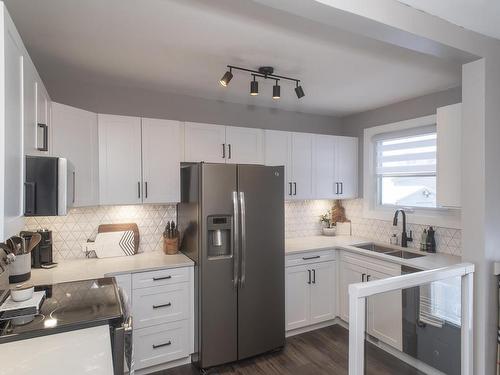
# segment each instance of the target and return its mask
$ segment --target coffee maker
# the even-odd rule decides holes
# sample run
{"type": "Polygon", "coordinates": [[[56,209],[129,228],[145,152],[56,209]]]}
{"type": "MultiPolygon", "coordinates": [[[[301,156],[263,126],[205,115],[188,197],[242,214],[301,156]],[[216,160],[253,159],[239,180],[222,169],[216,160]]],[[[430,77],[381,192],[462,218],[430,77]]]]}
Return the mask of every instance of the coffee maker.
{"type": "Polygon", "coordinates": [[[53,262],[53,250],[52,235],[52,231],[45,229],[37,231],[41,236],[41,240],[37,246],[32,250],[31,255],[31,268],[52,268],[57,264],[53,262]]]}

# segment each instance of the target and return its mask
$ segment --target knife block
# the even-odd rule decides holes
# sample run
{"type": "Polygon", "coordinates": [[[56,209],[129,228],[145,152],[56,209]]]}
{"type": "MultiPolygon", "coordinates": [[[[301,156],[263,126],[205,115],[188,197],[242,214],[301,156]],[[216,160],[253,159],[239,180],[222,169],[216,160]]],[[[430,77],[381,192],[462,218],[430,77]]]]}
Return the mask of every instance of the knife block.
{"type": "Polygon", "coordinates": [[[178,253],[179,249],[179,237],[171,238],[163,237],[163,250],[165,254],[169,255],[173,255],[178,253]]]}

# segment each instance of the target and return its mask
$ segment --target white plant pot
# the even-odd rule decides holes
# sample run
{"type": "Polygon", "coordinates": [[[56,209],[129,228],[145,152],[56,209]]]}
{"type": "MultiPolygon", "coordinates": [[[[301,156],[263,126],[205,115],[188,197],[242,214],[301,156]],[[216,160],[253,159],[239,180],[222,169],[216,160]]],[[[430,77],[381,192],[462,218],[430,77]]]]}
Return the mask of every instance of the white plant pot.
{"type": "Polygon", "coordinates": [[[335,236],[336,234],[336,227],[328,228],[326,227],[322,229],[322,231],[323,235],[328,236],[335,236]]]}

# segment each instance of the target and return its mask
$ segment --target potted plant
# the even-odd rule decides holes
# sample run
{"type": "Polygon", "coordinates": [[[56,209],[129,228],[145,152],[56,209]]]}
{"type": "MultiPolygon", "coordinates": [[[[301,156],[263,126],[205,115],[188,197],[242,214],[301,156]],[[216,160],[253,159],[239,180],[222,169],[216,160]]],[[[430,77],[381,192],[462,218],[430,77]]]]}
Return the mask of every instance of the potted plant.
{"type": "Polygon", "coordinates": [[[336,223],[332,222],[331,217],[331,211],[329,210],[324,214],[320,216],[320,222],[323,226],[322,231],[323,235],[330,236],[334,236],[336,233],[336,223]]]}

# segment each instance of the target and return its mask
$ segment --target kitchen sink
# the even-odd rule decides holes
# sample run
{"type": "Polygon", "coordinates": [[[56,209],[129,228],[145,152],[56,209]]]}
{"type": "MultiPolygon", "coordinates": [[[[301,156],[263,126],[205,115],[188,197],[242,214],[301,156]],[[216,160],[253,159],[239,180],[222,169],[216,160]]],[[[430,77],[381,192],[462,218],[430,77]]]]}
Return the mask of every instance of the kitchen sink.
{"type": "Polygon", "coordinates": [[[401,258],[404,259],[410,259],[417,258],[425,256],[424,254],[419,254],[411,252],[399,250],[391,252],[389,252],[384,254],[388,255],[401,258]]]}
{"type": "Polygon", "coordinates": [[[424,254],[419,254],[407,251],[397,250],[393,248],[387,247],[373,243],[365,243],[367,244],[354,245],[354,247],[358,248],[388,255],[405,259],[410,259],[417,258],[425,256],[424,254]]]}
{"type": "Polygon", "coordinates": [[[393,248],[386,247],[373,243],[368,243],[360,245],[355,245],[352,247],[360,248],[362,249],[380,253],[385,253],[397,251],[393,248]]]}

